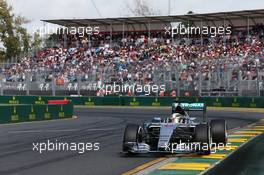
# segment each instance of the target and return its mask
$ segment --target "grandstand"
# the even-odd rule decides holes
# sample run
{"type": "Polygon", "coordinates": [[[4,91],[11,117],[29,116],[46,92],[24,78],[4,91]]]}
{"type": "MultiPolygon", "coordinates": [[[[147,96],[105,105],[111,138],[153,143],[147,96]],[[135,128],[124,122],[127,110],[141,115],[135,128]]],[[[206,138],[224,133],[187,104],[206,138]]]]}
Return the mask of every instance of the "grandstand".
{"type": "MultiPolygon", "coordinates": [[[[239,95],[250,96],[264,96],[264,25],[264,10],[249,10],[241,11],[200,14],[194,14],[171,16],[159,16],[137,17],[86,19],[70,19],[42,20],[46,22],[56,24],[66,27],[82,27],[89,26],[93,28],[97,27],[101,30],[99,34],[82,36],[69,34],[59,35],[60,41],[50,48],[45,48],[37,54],[33,56],[21,58],[18,64],[3,65],[1,74],[3,81],[1,85],[1,94],[54,95],[104,95],[104,92],[100,92],[99,84],[113,84],[144,85],[149,84],[166,85],[165,95],[190,96],[235,96],[239,95]],[[214,28],[223,27],[231,27],[232,33],[225,32],[214,37],[208,33],[176,35],[172,35],[164,29],[173,28],[179,24],[185,24],[185,26],[214,28]]],[[[129,95],[129,93],[121,93],[113,95],[129,95]]],[[[131,95],[145,95],[140,92],[131,95]]],[[[151,95],[160,95],[163,93],[152,93],[151,95]]]]}

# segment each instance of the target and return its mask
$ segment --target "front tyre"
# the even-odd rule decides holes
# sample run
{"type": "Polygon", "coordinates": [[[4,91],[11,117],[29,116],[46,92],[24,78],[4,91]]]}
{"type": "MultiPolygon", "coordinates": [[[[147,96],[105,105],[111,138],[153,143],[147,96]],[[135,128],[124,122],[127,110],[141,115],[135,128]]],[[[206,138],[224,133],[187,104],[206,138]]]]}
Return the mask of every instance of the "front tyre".
{"type": "Polygon", "coordinates": [[[135,143],[141,143],[143,139],[143,134],[141,133],[143,133],[142,129],[139,125],[135,124],[127,124],[127,125],[124,132],[123,141],[123,151],[125,152],[129,152],[129,151],[131,147],[131,142],[132,144],[135,143]]]}

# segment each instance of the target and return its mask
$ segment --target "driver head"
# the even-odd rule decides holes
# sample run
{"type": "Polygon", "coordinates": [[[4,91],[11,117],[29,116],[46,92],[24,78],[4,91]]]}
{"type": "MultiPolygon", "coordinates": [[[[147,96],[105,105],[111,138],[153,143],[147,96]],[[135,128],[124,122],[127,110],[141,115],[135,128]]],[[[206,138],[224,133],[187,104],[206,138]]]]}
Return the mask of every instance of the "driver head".
{"type": "Polygon", "coordinates": [[[178,105],[175,110],[175,112],[180,114],[184,115],[184,111],[182,107],[179,105],[178,105]]]}
{"type": "Polygon", "coordinates": [[[171,117],[172,123],[179,123],[180,121],[180,117],[181,119],[182,115],[178,113],[174,113],[174,115],[173,113],[171,117]]]}

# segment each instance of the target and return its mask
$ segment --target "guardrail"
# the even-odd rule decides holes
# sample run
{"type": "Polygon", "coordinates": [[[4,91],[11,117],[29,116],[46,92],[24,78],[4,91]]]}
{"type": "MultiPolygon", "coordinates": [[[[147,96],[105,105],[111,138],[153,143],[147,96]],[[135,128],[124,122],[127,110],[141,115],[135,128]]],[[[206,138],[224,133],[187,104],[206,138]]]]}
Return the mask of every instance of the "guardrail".
{"type": "Polygon", "coordinates": [[[204,102],[207,106],[218,107],[234,107],[257,108],[264,108],[264,97],[129,97],[123,96],[117,97],[119,96],[95,97],[69,97],[37,96],[0,96],[0,103],[9,104],[26,104],[43,105],[47,104],[48,100],[70,100],[73,105],[98,106],[105,106],[109,105],[114,106],[171,106],[172,102],[176,100],[176,101],[189,102],[204,102]]]}

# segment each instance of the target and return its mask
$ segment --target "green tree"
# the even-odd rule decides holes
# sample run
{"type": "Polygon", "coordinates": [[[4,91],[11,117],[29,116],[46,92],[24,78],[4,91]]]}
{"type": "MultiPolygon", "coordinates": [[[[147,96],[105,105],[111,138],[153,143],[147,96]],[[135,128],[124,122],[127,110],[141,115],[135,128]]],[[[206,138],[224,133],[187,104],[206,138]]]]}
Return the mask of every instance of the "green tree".
{"type": "Polygon", "coordinates": [[[46,38],[45,39],[44,41],[45,47],[52,47],[56,46],[57,43],[59,43],[60,39],[59,35],[54,33],[50,35],[46,38]]]}
{"type": "Polygon", "coordinates": [[[30,21],[26,19],[27,18],[21,16],[17,16],[16,18],[15,16],[14,24],[14,28],[16,31],[18,37],[20,41],[20,45],[22,53],[23,52],[28,52],[30,49],[30,40],[31,36],[28,33],[26,29],[27,28],[22,27],[23,24],[26,24],[30,22],[30,21]]]}
{"type": "Polygon", "coordinates": [[[34,49],[32,50],[37,51],[41,49],[42,41],[42,39],[39,34],[38,31],[36,32],[34,32],[31,44],[31,49],[34,49]]]}
{"type": "Polygon", "coordinates": [[[18,56],[22,51],[28,51],[29,47],[29,44],[30,36],[27,32],[27,31],[22,25],[29,22],[26,18],[19,16],[15,16],[12,11],[13,11],[12,7],[7,4],[6,0],[0,0],[0,43],[2,43],[3,47],[4,47],[1,52],[1,57],[7,59],[18,56]]]}

